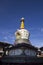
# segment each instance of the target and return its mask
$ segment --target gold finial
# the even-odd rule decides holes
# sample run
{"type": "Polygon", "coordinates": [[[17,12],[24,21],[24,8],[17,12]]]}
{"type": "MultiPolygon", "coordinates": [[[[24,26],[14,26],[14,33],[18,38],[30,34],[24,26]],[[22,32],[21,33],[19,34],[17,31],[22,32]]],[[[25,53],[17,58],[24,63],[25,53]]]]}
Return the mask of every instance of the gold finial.
{"type": "Polygon", "coordinates": [[[24,18],[21,18],[21,24],[20,28],[23,29],[24,29],[24,18]]]}

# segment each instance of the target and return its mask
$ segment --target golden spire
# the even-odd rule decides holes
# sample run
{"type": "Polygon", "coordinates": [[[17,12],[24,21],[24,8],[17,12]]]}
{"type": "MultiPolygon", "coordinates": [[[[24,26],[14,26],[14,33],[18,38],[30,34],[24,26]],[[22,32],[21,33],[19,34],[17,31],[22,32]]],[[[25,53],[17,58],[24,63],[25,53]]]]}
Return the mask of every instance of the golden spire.
{"type": "Polygon", "coordinates": [[[24,29],[24,18],[21,18],[21,24],[20,28],[23,29],[24,29]]]}

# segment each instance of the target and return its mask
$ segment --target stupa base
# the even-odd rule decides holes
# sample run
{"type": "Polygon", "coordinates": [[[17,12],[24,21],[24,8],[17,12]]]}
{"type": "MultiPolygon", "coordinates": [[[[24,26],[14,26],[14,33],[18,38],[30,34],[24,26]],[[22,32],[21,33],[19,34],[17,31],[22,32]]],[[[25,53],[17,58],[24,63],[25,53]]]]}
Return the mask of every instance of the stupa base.
{"type": "Polygon", "coordinates": [[[31,40],[25,39],[17,39],[19,40],[15,40],[15,44],[21,44],[22,43],[31,44],[30,41],[31,40]]]}

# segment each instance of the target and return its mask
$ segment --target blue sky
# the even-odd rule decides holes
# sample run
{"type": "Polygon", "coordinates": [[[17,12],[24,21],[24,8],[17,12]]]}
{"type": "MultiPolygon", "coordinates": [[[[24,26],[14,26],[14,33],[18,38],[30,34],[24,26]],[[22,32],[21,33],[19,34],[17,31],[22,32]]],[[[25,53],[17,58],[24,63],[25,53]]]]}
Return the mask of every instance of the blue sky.
{"type": "Polygon", "coordinates": [[[20,28],[20,21],[21,17],[24,17],[25,19],[25,27],[30,33],[30,40],[32,44],[33,45],[39,47],[43,46],[43,0],[0,0],[0,41],[9,42],[10,44],[14,44],[15,39],[15,35],[14,34],[16,30],[20,28]]]}

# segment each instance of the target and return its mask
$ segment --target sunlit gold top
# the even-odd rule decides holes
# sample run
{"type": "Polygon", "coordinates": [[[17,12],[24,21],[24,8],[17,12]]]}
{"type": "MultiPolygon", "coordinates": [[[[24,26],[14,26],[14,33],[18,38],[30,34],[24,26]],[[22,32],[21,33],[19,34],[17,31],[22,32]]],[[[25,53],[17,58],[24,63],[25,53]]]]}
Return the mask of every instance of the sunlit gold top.
{"type": "Polygon", "coordinates": [[[24,18],[21,18],[21,24],[20,28],[23,29],[24,29],[24,18]]]}

